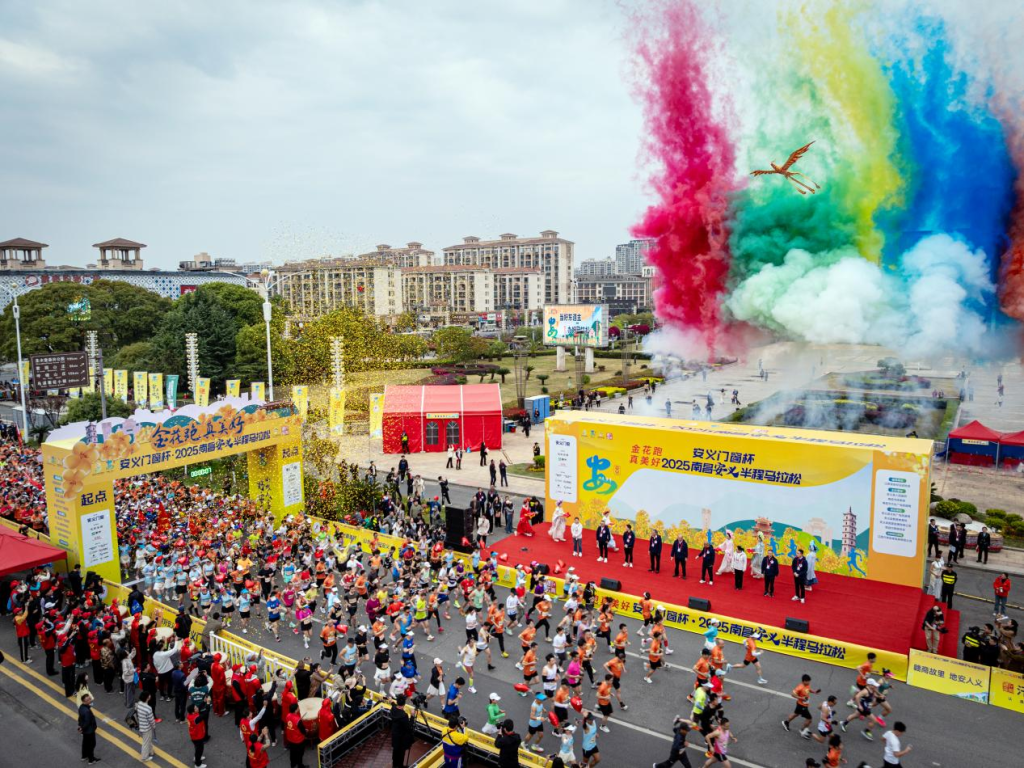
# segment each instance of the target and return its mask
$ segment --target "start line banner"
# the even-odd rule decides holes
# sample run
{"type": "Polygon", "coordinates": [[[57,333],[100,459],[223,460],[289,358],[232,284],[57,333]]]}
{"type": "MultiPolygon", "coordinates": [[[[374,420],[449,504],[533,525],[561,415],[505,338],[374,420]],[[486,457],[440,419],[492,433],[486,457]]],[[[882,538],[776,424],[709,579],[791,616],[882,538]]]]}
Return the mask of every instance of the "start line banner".
{"type": "MultiPolygon", "coordinates": [[[[731,642],[742,643],[756,631],[761,633],[759,648],[832,665],[853,669],[863,662],[870,651],[876,653],[878,665],[890,669],[896,679],[907,680],[908,660],[906,655],[894,652],[759,624],[711,612],[704,612],[668,603],[658,603],[666,608],[665,626],[699,635],[706,631],[712,618],[719,619],[719,637],[731,642]]],[[[333,526],[346,545],[354,543],[368,551],[375,547],[381,550],[397,551],[404,543],[403,539],[340,523],[321,521],[322,526],[333,526]]],[[[640,597],[597,588],[597,603],[607,596],[613,599],[613,610],[620,615],[642,620],[640,597]]],[[[497,584],[508,588],[515,587],[515,568],[499,565],[497,584]]],[[[564,595],[564,580],[549,574],[549,578],[555,583],[558,596],[564,595]]],[[[471,558],[456,553],[456,557],[467,563],[471,558]]]]}

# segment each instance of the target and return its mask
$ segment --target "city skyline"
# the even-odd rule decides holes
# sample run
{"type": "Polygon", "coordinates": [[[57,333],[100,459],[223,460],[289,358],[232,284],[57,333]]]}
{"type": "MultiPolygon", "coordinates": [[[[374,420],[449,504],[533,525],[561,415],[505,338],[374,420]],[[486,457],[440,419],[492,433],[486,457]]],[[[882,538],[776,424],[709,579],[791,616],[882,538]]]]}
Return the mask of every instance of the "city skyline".
{"type": "Polygon", "coordinates": [[[576,259],[611,256],[643,209],[642,177],[636,172],[641,114],[630,96],[621,12],[613,2],[583,5],[559,2],[473,9],[456,3],[257,6],[187,3],[165,8],[138,8],[103,2],[91,6],[7,6],[0,13],[0,93],[17,120],[6,122],[3,156],[7,179],[0,196],[8,221],[4,235],[47,242],[49,264],[83,266],[95,259],[91,243],[118,236],[147,243],[146,267],[169,269],[201,252],[242,262],[295,260],[371,252],[378,244],[420,241],[437,253],[470,234],[485,238],[504,232],[562,231],[577,243],[576,259]],[[496,36],[508,41],[506,46],[480,46],[496,36]]]}

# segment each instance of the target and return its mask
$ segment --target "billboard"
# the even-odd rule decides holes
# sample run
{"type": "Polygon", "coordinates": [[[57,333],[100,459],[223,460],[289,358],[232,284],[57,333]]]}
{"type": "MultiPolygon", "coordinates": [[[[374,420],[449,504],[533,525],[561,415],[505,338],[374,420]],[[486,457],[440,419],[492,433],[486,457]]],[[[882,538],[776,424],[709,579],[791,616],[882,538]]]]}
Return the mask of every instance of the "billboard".
{"type": "Polygon", "coordinates": [[[931,441],[915,439],[583,412],[559,412],[546,421],[548,510],[560,500],[570,519],[578,514],[586,527],[596,528],[605,509],[618,521],[634,520],[637,537],[646,538],[657,528],[668,542],[680,533],[697,550],[708,538],[717,546],[729,531],[744,548],[772,548],[782,565],[790,563],[798,548],[816,551],[818,571],[920,587],[924,564],[924,537],[930,494],[931,441]]]}
{"type": "Polygon", "coordinates": [[[578,346],[601,348],[608,346],[608,309],[606,305],[599,304],[591,305],[546,305],[543,310],[544,318],[543,326],[544,332],[543,344],[553,346],[578,346]]]}

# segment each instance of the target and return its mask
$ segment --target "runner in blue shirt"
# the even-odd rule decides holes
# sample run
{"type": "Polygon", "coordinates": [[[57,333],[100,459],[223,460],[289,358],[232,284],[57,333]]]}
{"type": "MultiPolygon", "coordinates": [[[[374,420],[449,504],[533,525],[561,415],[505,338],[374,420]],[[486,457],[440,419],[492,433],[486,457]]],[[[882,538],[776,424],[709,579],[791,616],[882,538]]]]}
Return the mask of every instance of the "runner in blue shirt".
{"type": "Polygon", "coordinates": [[[582,732],[582,740],[583,760],[582,764],[586,768],[593,768],[600,760],[600,756],[597,741],[598,726],[593,714],[588,711],[583,719],[582,732]]]}
{"type": "Polygon", "coordinates": [[[276,590],[267,602],[268,620],[266,627],[274,633],[276,641],[280,642],[281,639],[279,634],[278,623],[280,619],[281,603],[279,598],[279,594],[276,590]]]}

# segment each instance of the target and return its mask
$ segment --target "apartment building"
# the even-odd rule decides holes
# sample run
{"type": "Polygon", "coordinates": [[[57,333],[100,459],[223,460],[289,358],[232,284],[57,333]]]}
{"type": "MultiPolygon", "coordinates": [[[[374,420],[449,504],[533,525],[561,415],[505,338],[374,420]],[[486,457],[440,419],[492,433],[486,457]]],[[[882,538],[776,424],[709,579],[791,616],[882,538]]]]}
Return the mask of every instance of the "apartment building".
{"type": "Polygon", "coordinates": [[[466,267],[455,265],[417,266],[401,270],[402,304],[410,311],[423,315],[438,316],[458,313],[491,312],[495,307],[494,273],[485,267],[466,267]]]}
{"type": "Polygon", "coordinates": [[[473,266],[486,267],[493,270],[504,269],[539,269],[543,277],[543,303],[548,304],[563,304],[572,302],[572,285],[574,274],[574,242],[559,238],[557,230],[545,230],[536,238],[521,238],[511,233],[501,234],[498,240],[482,240],[478,237],[470,236],[463,238],[463,243],[443,248],[444,265],[473,266]]]}
{"type": "Polygon", "coordinates": [[[435,252],[424,249],[422,243],[413,241],[408,243],[405,248],[394,248],[390,245],[384,244],[377,245],[375,251],[358,255],[359,260],[391,265],[404,269],[414,267],[427,267],[435,265],[435,252]]]}
{"type": "Polygon", "coordinates": [[[652,278],[639,275],[616,275],[605,277],[595,277],[581,278],[577,280],[577,299],[579,304],[608,304],[612,316],[623,313],[634,313],[652,308],[652,278]]]}
{"type": "Polygon", "coordinates": [[[577,278],[611,276],[617,273],[617,261],[611,257],[603,259],[585,259],[581,261],[575,272],[577,278]]]}
{"type": "Polygon", "coordinates": [[[640,239],[621,244],[616,246],[615,265],[615,274],[641,274],[647,252],[651,246],[652,240],[640,239]]]}
{"type": "Polygon", "coordinates": [[[385,317],[397,315],[405,311],[402,291],[401,270],[394,266],[361,259],[318,259],[284,264],[277,272],[278,279],[272,287],[272,292],[283,297],[292,308],[294,320],[311,320],[342,306],[358,306],[368,314],[385,317]]]}

